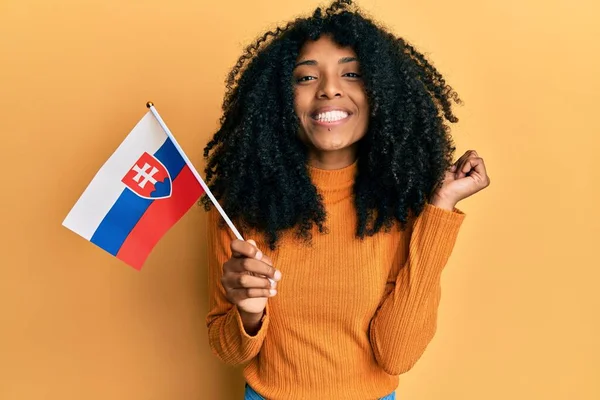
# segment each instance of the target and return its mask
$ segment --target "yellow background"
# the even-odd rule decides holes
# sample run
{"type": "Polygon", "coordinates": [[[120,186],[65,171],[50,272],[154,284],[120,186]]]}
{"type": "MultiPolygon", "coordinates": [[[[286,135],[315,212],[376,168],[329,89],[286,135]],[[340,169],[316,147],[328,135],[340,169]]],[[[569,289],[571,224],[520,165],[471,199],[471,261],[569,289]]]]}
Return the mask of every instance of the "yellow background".
{"type": "MultiPolygon", "coordinates": [[[[160,241],[141,272],[136,272],[60,225],[63,219],[95,173],[146,111],[145,102],[151,99],[199,171],[203,169],[202,149],[217,125],[226,74],[246,44],[262,31],[315,8],[317,1],[233,1],[0,0],[0,102],[1,162],[0,400],[69,399],[155,400],[242,399],[240,370],[222,366],[209,351],[204,320],[207,311],[204,213],[196,206],[160,241]]],[[[457,112],[462,121],[453,130],[459,154],[475,148],[486,160],[493,185],[459,205],[468,215],[443,280],[443,296],[438,334],[417,366],[401,379],[400,398],[415,400],[494,400],[499,399],[600,400],[600,298],[598,154],[600,73],[598,3],[590,0],[427,1],[365,0],[360,3],[365,10],[429,55],[466,102],[457,112]]]]}

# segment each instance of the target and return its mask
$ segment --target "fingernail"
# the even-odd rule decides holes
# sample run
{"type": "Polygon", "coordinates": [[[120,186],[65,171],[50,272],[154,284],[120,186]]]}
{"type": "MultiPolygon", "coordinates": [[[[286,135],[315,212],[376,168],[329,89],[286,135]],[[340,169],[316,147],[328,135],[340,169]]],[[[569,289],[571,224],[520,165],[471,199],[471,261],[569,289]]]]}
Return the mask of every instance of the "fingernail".
{"type": "Polygon", "coordinates": [[[276,284],[277,283],[273,280],[269,278],[268,279],[272,288],[275,288],[276,284]]]}
{"type": "Polygon", "coordinates": [[[275,296],[277,294],[277,290],[273,289],[270,290],[270,295],[273,296],[275,296]]]}
{"type": "Polygon", "coordinates": [[[255,259],[260,260],[262,259],[263,255],[263,254],[260,250],[256,253],[255,258],[255,259]]]}
{"type": "Polygon", "coordinates": [[[277,282],[278,281],[281,279],[282,275],[280,271],[279,270],[275,270],[277,271],[274,274],[274,278],[277,282]]]}

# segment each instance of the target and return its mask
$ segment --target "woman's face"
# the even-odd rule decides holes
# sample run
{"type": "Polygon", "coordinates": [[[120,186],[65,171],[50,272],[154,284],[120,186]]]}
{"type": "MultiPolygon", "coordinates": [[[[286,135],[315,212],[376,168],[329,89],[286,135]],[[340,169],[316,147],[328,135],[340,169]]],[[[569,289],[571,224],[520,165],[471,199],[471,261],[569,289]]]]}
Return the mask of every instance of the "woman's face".
{"type": "Polygon", "coordinates": [[[328,36],[323,36],[316,41],[308,41],[301,50],[294,71],[295,111],[300,120],[300,137],[310,150],[310,160],[313,165],[326,169],[335,169],[349,165],[355,160],[357,142],[365,135],[368,126],[369,110],[368,100],[365,91],[356,54],[353,49],[340,47],[328,36]]]}

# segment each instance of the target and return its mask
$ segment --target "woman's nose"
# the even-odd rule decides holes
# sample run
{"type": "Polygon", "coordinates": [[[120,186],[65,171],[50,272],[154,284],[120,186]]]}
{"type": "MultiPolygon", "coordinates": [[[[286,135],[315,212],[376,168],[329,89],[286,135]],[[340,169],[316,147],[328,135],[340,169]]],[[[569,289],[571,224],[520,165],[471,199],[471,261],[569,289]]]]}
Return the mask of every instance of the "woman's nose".
{"type": "Polygon", "coordinates": [[[321,85],[318,92],[318,97],[322,99],[324,98],[331,99],[338,97],[343,97],[343,92],[339,80],[334,77],[321,77],[321,85]]]}

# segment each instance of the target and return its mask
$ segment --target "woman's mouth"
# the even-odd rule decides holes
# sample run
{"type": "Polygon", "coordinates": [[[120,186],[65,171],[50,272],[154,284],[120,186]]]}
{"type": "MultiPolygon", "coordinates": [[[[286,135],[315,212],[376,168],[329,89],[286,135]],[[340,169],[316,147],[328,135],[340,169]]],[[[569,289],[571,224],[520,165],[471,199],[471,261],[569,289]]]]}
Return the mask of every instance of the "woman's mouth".
{"type": "Polygon", "coordinates": [[[318,125],[325,126],[333,126],[343,124],[352,115],[346,111],[340,110],[331,110],[329,111],[321,112],[317,113],[312,116],[313,121],[318,125]]]}

